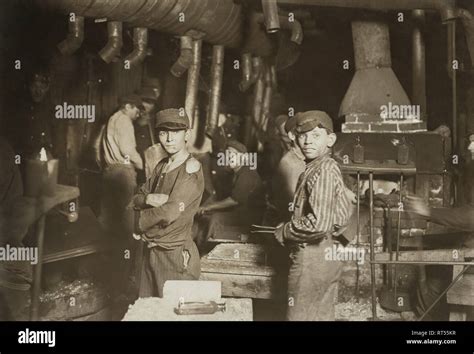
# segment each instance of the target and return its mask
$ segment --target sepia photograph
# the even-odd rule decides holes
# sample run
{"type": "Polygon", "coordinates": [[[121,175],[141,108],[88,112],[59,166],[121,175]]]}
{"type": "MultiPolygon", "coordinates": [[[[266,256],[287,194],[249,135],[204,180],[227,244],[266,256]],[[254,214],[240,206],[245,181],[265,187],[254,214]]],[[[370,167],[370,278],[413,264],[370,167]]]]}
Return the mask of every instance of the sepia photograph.
{"type": "Polygon", "coordinates": [[[341,341],[350,327],[368,333],[364,326],[390,322],[404,326],[398,342],[404,349],[454,351],[457,345],[469,343],[450,325],[469,326],[474,334],[474,146],[474,0],[0,0],[0,324],[16,325],[13,341],[23,349],[39,348],[54,349],[61,335],[43,326],[58,322],[119,323],[156,329],[160,322],[200,322],[257,322],[265,324],[284,322],[287,332],[303,321],[309,331],[320,323],[343,325],[341,341]]]}

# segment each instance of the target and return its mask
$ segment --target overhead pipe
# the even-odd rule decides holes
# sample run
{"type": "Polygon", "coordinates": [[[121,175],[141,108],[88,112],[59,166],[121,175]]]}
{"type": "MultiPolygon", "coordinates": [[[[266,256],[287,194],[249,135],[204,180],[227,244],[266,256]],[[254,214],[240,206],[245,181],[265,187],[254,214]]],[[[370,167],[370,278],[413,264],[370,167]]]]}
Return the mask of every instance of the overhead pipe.
{"type": "Polygon", "coordinates": [[[224,45],[214,45],[213,50],[211,68],[211,85],[210,90],[208,111],[206,133],[208,136],[212,137],[214,132],[217,127],[219,113],[222,88],[223,77],[224,55],[224,45]]]}
{"type": "Polygon", "coordinates": [[[249,135],[249,146],[251,150],[254,150],[257,142],[255,138],[259,136],[258,135],[259,125],[263,109],[263,104],[265,84],[264,79],[264,68],[262,68],[262,72],[260,73],[254,86],[254,99],[253,104],[251,124],[246,128],[250,130],[249,135]]]}
{"type": "Polygon", "coordinates": [[[80,16],[74,16],[72,19],[70,14],[68,25],[68,33],[67,37],[63,41],[58,44],[58,48],[61,54],[66,55],[71,55],[75,53],[81,46],[83,42],[84,36],[84,17],[80,16]],[[74,19],[74,21],[71,20],[74,19]]]}
{"type": "Polygon", "coordinates": [[[274,63],[270,68],[270,77],[272,88],[275,90],[277,90],[278,86],[278,82],[277,75],[276,66],[274,63]]]}
{"type": "Polygon", "coordinates": [[[241,58],[242,66],[241,64],[242,70],[242,80],[239,85],[239,87],[242,92],[246,91],[251,84],[252,72],[252,54],[250,53],[243,53],[241,58]]]}
{"type": "Polygon", "coordinates": [[[108,37],[109,39],[105,47],[99,52],[99,56],[107,63],[109,63],[115,60],[120,56],[120,52],[123,44],[122,37],[122,23],[117,21],[111,21],[107,23],[108,37]]]}
{"type": "Polygon", "coordinates": [[[181,36],[180,41],[180,54],[176,62],[172,65],[171,70],[172,75],[176,77],[181,77],[189,68],[193,62],[193,38],[189,36],[181,36]]]}
{"type": "Polygon", "coordinates": [[[243,66],[243,79],[240,84],[239,87],[242,92],[244,92],[256,82],[260,75],[262,70],[262,59],[259,57],[253,57],[252,59],[250,53],[245,53],[243,56],[243,64],[246,66],[243,66]],[[251,58],[250,75],[248,75],[248,67],[249,69],[248,62],[249,58],[251,58]]]}
{"type": "Polygon", "coordinates": [[[189,68],[188,73],[186,91],[185,106],[185,110],[190,120],[191,128],[195,128],[196,121],[195,117],[197,96],[199,84],[199,78],[201,63],[201,56],[202,40],[193,40],[192,49],[192,63],[189,68]]]}
{"type": "Polygon", "coordinates": [[[36,5],[41,8],[67,14],[72,12],[78,15],[90,18],[106,18],[110,21],[117,21],[125,23],[132,27],[144,27],[169,34],[182,36],[192,29],[205,33],[203,40],[213,44],[219,44],[234,48],[240,47],[242,36],[242,6],[232,0],[204,0],[200,1],[182,0],[83,0],[35,0],[36,5]]]}
{"type": "Polygon", "coordinates": [[[415,22],[415,26],[412,33],[412,104],[420,106],[420,118],[424,121],[426,118],[426,109],[427,105],[426,88],[426,63],[425,48],[424,33],[423,33],[425,21],[425,10],[412,10],[412,16],[415,22]]]}
{"type": "Polygon", "coordinates": [[[141,27],[136,27],[133,31],[133,36],[134,48],[132,52],[124,60],[129,63],[133,67],[140,63],[145,59],[147,54],[148,36],[148,29],[141,27]]]}
{"type": "Polygon", "coordinates": [[[273,33],[277,32],[280,28],[280,18],[279,20],[277,1],[275,0],[262,0],[262,7],[265,20],[265,24],[267,33],[273,33]]]}
{"type": "MultiPolygon", "coordinates": [[[[280,27],[291,31],[291,38],[290,40],[298,45],[301,45],[303,40],[303,31],[301,23],[295,19],[292,21],[289,20],[289,17],[280,15],[278,16],[280,27]]],[[[261,13],[257,13],[253,16],[255,21],[260,24],[265,24],[265,15],[261,13]]]]}
{"type": "Polygon", "coordinates": [[[443,22],[454,18],[457,16],[455,6],[455,0],[278,0],[278,4],[305,6],[323,6],[330,7],[353,8],[359,8],[373,10],[380,10],[384,11],[391,10],[414,10],[418,9],[425,10],[434,10],[439,12],[443,22]]]}
{"type": "Polygon", "coordinates": [[[267,64],[264,76],[264,85],[265,85],[263,98],[262,109],[262,113],[259,125],[264,133],[266,132],[270,114],[271,102],[273,91],[272,79],[271,72],[271,66],[267,64]]]}

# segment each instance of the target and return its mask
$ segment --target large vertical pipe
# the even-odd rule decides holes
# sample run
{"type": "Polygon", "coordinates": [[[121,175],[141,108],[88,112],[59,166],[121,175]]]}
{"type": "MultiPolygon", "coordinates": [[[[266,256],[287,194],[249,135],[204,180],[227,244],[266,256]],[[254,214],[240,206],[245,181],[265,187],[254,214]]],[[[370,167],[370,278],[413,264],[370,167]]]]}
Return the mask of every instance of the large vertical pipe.
{"type": "Polygon", "coordinates": [[[251,129],[249,147],[251,150],[255,150],[257,144],[258,130],[260,129],[259,124],[262,113],[263,106],[264,92],[265,87],[264,76],[265,72],[261,72],[258,78],[254,87],[254,98],[253,103],[252,116],[250,128],[251,129]]]}
{"type": "Polygon", "coordinates": [[[273,87],[271,77],[271,67],[268,65],[266,68],[264,76],[264,82],[265,84],[263,101],[262,108],[262,113],[259,126],[264,133],[266,131],[269,119],[270,113],[271,104],[271,100],[273,92],[273,87]]]}
{"type": "Polygon", "coordinates": [[[214,131],[217,126],[219,111],[222,87],[223,76],[224,54],[224,46],[220,45],[213,45],[213,51],[211,69],[211,82],[209,103],[207,121],[206,133],[208,136],[212,136],[214,131]]]}
{"type": "Polygon", "coordinates": [[[262,0],[262,7],[265,20],[265,24],[267,33],[273,33],[277,32],[280,28],[280,23],[279,19],[277,1],[275,0],[262,0]]]}
{"type": "Polygon", "coordinates": [[[413,10],[412,14],[415,24],[412,35],[412,103],[420,106],[420,119],[426,120],[426,68],[425,45],[423,31],[423,26],[425,22],[425,14],[424,10],[413,10]]]}
{"type": "Polygon", "coordinates": [[[185,104],[185,110],[190,120],[191,128],[195,128],[195,121],[194,116],[196,103],[199,84],[199,76],[201,64],[201,56],[202,40],[194,40],[192,46],[192,63],[188,71],[185,104]]]}

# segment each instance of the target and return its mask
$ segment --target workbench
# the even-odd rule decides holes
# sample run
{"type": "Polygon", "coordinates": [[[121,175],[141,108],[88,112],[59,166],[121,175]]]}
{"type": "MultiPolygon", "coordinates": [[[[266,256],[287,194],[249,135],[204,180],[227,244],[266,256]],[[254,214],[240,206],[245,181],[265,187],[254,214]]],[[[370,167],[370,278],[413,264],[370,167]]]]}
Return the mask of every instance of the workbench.
{"type": "Polygon", "coordinates": [[[132,305],[130,305],[128,310],[122,321],[253,321],[253,316],[252,299],[246,298],[222,298],[221,283],[217,281],[206,281],[173,280],[165,282],[163,290],[163,298],[154,297],[140,298],[132,305]],[[173,309],[177,308],[179,302],[207,302],[213,301],[226,304],[226,310],[223,312],[218,311],[213,314],[183,315],[177,315],[173,309]]]}

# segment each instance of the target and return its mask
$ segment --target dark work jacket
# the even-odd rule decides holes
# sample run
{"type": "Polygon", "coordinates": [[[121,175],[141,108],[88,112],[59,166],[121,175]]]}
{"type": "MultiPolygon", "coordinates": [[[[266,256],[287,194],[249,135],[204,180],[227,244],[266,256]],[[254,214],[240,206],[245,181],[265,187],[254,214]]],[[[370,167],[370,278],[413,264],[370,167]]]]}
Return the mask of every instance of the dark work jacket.
{"type": "Polygon", "coordinates": [[[165,249],[174,249],[184,244],[187,239],[192,239],[192,231],[193,219],[199,207],[204,189],[204,182],[201,165],[191,154],[180,166],[166,173],[161,173],[169,158],[162,159],[155,168],[152,175],[140,189],[139,193],[133,199],[134,207],[140,209],[136,216],[136,231],[144,234],[150,247],[159,247],[165,249]],[[146,194],[155,193],[169,195],[168,201],[159,207],[151,207],[145,204],[146,194]]]}

